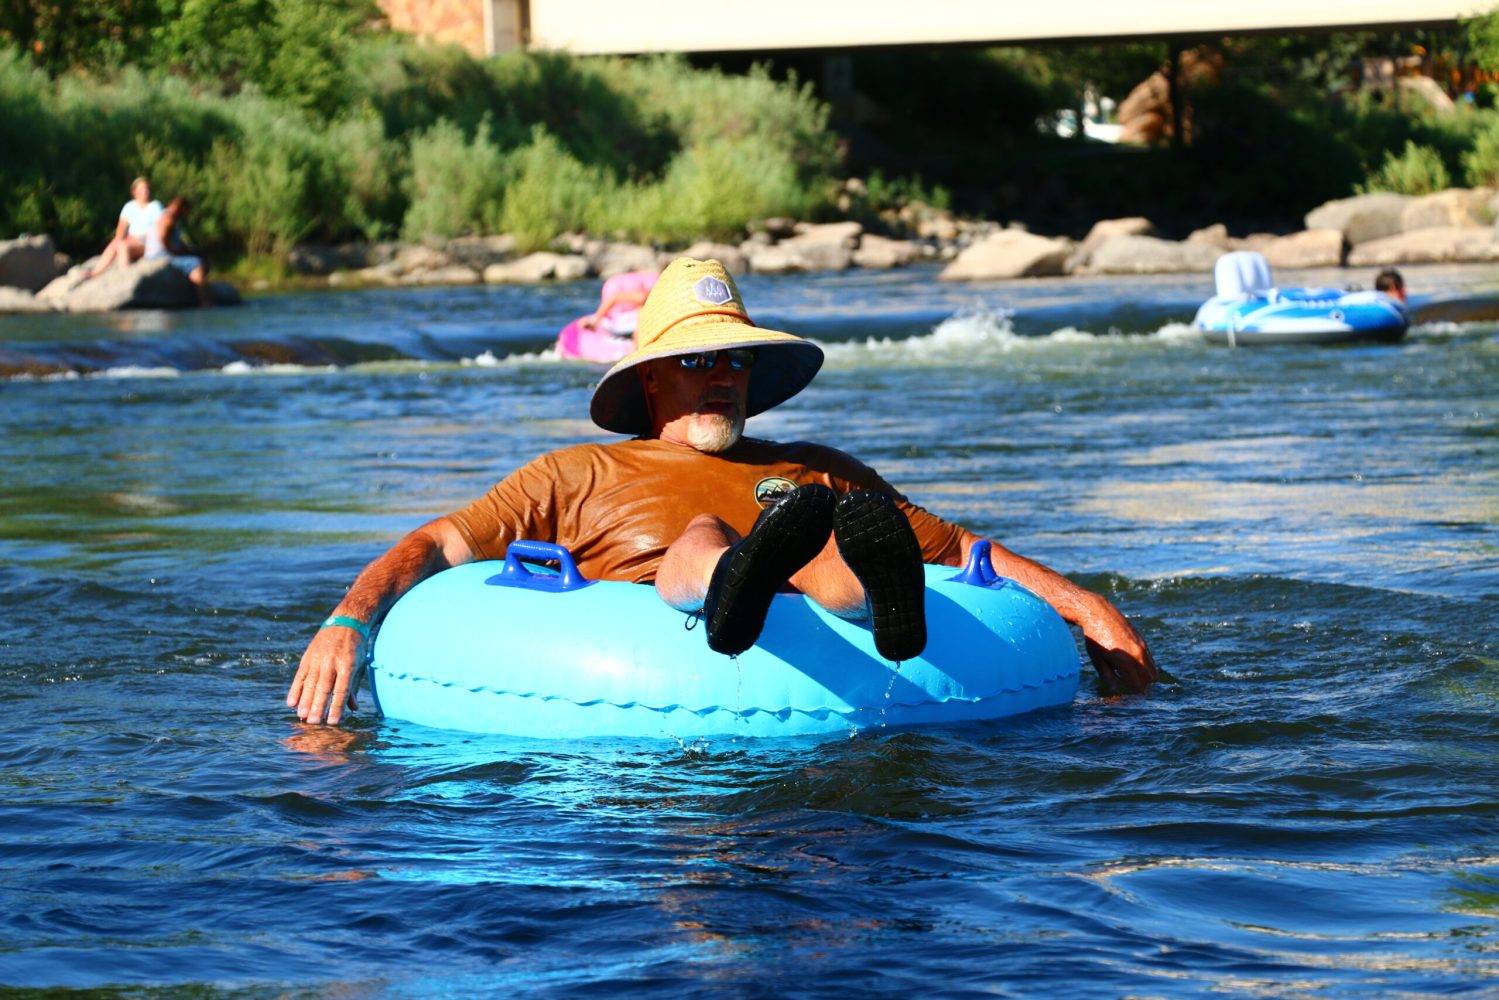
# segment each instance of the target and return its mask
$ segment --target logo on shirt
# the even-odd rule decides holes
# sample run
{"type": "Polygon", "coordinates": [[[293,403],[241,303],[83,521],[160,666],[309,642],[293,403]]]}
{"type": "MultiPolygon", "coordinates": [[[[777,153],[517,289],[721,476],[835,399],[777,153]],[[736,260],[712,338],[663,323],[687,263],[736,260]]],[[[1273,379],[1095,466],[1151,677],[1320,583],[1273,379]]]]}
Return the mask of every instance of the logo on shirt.
{"type": "Polygon", "coordinates": [[[755,487],[755,498],[762,508],[769,508],[782,499],[797,488],[797,484],[783,477],[768,477],[758,482],[755,487]]]}

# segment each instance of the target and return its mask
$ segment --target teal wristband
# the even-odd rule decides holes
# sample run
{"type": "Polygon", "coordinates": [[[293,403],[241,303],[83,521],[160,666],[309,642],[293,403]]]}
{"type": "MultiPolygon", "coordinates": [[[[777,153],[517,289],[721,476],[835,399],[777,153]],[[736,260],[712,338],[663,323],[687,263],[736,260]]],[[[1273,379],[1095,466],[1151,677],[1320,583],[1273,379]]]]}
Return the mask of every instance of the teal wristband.
{"type": "Polygon", "coordinates": [[[353,617],[342,615],[331,615],[321,624],[320,628],[339,627],[345,627],[355,630],[363,637],[367,639],[371,631],[371,626],[353,617]]]}

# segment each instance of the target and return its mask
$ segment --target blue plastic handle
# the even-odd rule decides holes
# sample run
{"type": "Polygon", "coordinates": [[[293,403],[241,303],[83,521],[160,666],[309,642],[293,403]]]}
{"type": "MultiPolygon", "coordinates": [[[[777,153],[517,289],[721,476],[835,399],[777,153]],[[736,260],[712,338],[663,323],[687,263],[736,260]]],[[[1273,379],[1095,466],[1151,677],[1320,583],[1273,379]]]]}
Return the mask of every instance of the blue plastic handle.
{"type": "Polygon", "coordinates": [[[992,565],[990,540],[980,540],[971,547],[967,564],[961,573],[953,577],[949,578],[949,582],[965,583],[970,585],[988,588],[1004,586],[1007,581],[996,573],[992,565]]]}
{"type": "Polygon", "coordinates": [[[572,553],[566,547],[553,543],[518,539],[508,545],[504,565],[500,573],[485,580],[486,584],[537,590],[564,591],[580,589],[596,582],[585,578],[578,569],[572,553]],[[560,567],[560,574],[534,573],[524,565],[523,559],[535,562],[556,561],[560,567]]]}

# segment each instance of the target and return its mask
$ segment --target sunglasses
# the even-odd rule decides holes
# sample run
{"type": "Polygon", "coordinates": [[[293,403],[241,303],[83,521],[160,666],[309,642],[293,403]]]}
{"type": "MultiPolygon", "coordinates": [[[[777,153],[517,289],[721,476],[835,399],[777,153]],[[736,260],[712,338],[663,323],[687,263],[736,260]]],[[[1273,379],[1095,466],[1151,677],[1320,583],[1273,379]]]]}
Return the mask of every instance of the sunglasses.
{"type": "Polygon", "coordinates": [[[731,369],[737,371],[750,370],[757,360],[757,351],[752,348],[742,348],[689,354],[677,356],[682,368],[692,370],[707,370],[715,367],[720,357],[726,358],[731,369]]]}

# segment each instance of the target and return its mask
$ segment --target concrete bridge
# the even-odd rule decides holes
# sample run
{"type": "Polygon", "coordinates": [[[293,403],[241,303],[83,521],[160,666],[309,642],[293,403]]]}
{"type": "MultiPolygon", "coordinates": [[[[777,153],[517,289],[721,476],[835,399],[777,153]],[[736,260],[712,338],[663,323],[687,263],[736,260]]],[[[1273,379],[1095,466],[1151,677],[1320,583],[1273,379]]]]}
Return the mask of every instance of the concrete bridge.
{"type": "Polygon", "coordinates": [[[837,51],[863,47],[956,44],[989,45],[1141,38],[1180,40],[1236,34],[1451,26],[1494,5],[1492,0],[1151,0],[1133,5],[1115,0],[1070,0],[1054,3],[995,0],[717,0],[691,5],[660,0],[381,0],[395,28],[445,41],[458,42],[477,54],[497,54],[519,47],[586,54],[693,53],[805,50],[837,51]]]}

